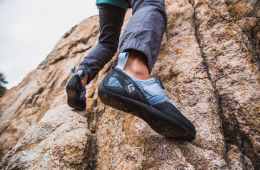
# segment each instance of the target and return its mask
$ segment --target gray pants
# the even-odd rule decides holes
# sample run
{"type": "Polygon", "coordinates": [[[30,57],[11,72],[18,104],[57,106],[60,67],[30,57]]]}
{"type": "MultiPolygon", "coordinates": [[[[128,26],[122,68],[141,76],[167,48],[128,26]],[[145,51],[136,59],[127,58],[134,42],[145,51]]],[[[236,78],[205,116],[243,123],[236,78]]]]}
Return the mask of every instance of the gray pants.
{"type": "Polygon", "coordinates": [[[119,46],[119,52],[123,52],[131,50],[137,51],[141,53],[146,57],[150,73],[157,59],[160,49],[163,33],[165,32],[167,21],[165,10],[164,0],[128,0],[133,12],[133,14],[129,21],[127,26],[123,33],[119,39],[121,28],[123,23],[126,10],[118,7],[106,4],[98,5],[99,10],[100,28],[100,34],[98,43],[94,49],[88,54],[80,64],[79,69],[83,69],[89,77],[88,80],[88,84],[103,67],[107,62],[111,60],[117,49],[119,46]]]}

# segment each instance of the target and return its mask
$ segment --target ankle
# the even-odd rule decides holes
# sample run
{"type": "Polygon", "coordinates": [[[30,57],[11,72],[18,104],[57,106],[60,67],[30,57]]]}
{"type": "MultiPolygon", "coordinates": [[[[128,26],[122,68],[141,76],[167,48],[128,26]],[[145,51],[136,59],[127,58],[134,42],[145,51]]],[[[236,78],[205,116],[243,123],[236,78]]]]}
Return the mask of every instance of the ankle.
{"type": "Polygon", "coordinates": [[[126,72],[127,73],[135,78],[139,79],[144,80],[149,78],[149,74],[145,74],[144,72],[136,70],[128,69],[125,70],[126,72]]]}
{"type": "Polygon", "coordinates": [[[145,57],[140,53],[136,52],[130,52],[129,55],[127,62],[124,69],[127,73],[134,77],[138,79],[140,79],[144,80],[149,78],[150,76],[149,71],[145,57]]]}

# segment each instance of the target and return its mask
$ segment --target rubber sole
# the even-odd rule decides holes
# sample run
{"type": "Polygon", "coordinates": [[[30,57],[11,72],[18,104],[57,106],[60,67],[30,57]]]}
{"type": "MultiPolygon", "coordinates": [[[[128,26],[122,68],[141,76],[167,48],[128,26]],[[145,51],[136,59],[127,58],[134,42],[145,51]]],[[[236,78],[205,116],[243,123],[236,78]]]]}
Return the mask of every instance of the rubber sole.
{"type": "Polygon", "coordinates": [[[170,117],[166,114],[163,113],[159,110],[151,106],[132,99],[124,96],[122,96],[112,92],[111,90],[106,90],[102,83],[99,87],[98,94],[100,98],[103,103],[119,110],[121,110],[132,114],[142,119],[148,123],[150,127],[158,133],[166,137],[167,138],[175,138],[173,139],[192,141],[195,137],[196,132],[194,128],[189,127],[185,127],[185,124],[187,124],[187,122],[183,122],[183,120],[180,120],[178,116],[174,117],[170,117]]]}

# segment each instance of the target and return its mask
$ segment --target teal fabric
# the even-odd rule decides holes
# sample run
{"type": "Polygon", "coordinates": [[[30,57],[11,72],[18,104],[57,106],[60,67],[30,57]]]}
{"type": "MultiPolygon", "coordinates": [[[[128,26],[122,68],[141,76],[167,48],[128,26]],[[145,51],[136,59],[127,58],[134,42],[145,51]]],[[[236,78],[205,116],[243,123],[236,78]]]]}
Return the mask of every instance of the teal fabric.
{"type": "Polygon", "coordinates": [[[120,8],[124,8],[125,9],[129,8],[129,6],[127,2],[127,0],[96,0],[96,4],[98,5],[99,4],[109,4],[120,7],[120,8]]]}

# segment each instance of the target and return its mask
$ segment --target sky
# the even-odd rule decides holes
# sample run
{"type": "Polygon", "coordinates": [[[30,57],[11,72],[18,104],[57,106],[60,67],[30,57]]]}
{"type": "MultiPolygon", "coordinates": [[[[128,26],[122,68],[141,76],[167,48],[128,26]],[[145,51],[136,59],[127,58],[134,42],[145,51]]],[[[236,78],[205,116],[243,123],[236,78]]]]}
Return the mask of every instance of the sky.
{"type": "Polygon", "coordinates": [[[39,63],[45,59],[48,54],[65,32],[69,31],[71,27],[88,17],[97,14],[97,9],[95,5],[95,0],[79,0],[75,1],[71,0],[0,0],[0,72],[4,73],[8,82],[7,87],[10,88],[16,85],[25,77],[27,73],[34,69],[39,63]]]}

